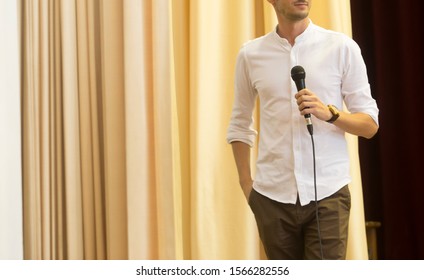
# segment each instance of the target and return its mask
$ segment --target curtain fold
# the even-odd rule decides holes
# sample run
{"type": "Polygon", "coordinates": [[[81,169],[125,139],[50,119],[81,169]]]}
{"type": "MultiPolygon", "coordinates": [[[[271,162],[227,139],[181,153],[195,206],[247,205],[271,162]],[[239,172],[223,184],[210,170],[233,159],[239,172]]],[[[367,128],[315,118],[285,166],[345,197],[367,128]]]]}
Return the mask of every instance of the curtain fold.
{"type": "MultiPolygon", "coordinates": [[[[22,0],[23,40],[23,84],[22,95],[24,181],[25,259],[264,259],[253,216],[241,192],[230,145],[225,142],[226,130],[231,113],[233,98],[233,74],[236,56],[242,43],[273,30],[276,24],[274,11],[268,1],[244,0],[225,1],[177,0],[64,0],[22,0]]],[[[255,147],[252,151],[252,164],[256,153],[255,147]]]]}
{"type": "Polygon", "coordinates": [[[255,9],[259,6],[263,9],[264,1],[224,1],[220,0],[206,3],[202,1],[192,1],[190,8],[190,112],[191,116],[190,121],[191,188],[192,238],[194,247],[192,250],[194,259],[258,258],[260,249],[255,222],[239,187],[237,174],[232,156],[231,147],[225,141],[226,130],[231,112],[233,97],[233,71],[238,50],[245,41],[255,38],[258,32],[264,34],[264,30],[256,31],[256,21],[264,21],[263,15],[256,14],[255,9]]]}
{"type": "Polygon", "coordinates": [[[152,57],[153,47],[150,43],[152,35],[152,18],[151,14],[152,6],[151,1],[124,1],[124,10],[125,16],[124,21],[125,31],[124,35],[125,71],[125,84],[126,94],[125,98],[126,114],[126,145],[128,153],[126,158],[127,174],[128,224],[129,257],[131,259],[159,259],[158,244],[158,217],[156,212],[157,200],[155,188],[151,187],[156,185],[156,170],[154,134],[153,107],[153,93],[152,72],[153,64],[152,57]]]}
{"type": "Polygon", "coordinates": [[[95,12],[98,8],[99,4],[95,1],[76,1],[78,37],[77,35],[78,67],[78,83],[80,120],[81,166],[82,209],[83,213],[82,219],[84,247],[84,258],[89,259],[104,259],[106,255],[105,246],[105,222],[104,217],[105,213],[103,200],[104,198],[104,191],[102,182],[103,166],[102,148],[103,144],[99,136],[102,130],[101,118],[100,114],[102,110],[98,108],[101,103],[102,99],[98,92],[101,93],[100,82],[100,71],[99,58],[100,48],[99,37],[96,30],[99,24],[99,15],[95,12]]]}
{"type": "Polygon", "coordinates": [[[123,26],[123,5],[122,1],[100,1],[100,24],[101,58],[102,109],[104,152],[104,174],[106,230],[106,237],[107,257],[113,259],[126,259],[128,254],[127,233],[126,188],[125,139],[125,89],[124,85],[123,26]]]}

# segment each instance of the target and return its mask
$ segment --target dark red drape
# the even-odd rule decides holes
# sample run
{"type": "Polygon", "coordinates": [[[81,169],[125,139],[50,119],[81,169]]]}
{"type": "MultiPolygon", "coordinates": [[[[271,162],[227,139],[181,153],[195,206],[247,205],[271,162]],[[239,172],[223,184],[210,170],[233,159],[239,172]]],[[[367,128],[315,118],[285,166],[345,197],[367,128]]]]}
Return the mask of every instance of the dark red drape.
{"type": "Polygon", "coordinates": [[[424,43],[424,24],[421,18],[424,1],[420,0],[351,0],[353,37],[360,46],[366,63],[373,95],[376,99],[380,110],[380,130],[373,140],[360,139],[359,145],[363,183],[366,220],[382,221],[382,226],[378,231],[379,248],[378,252],[381,259],[424,259],[424,181],[423,155],[424,137],[423,129],[424,119],[423,109],[424,103],[424,43]]]}

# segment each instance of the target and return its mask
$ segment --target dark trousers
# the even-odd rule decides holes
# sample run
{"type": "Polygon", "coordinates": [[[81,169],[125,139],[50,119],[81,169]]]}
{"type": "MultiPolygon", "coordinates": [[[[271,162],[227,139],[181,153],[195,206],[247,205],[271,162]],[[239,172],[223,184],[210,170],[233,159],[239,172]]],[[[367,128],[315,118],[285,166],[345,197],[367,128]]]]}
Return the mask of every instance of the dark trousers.
{"type": "MultiPolygon", "coordinates": [[[[316,218],[316,204],[314,201],[305,206],[301,206],[298,199],[296,204],[287,204],[278,202],[270,199],[252,189],[249,199],[249,204],[255,216],[261,240],[268,258],[271,259],[289,259],[293,260],[310,259],[321,259],[321,249],[316,218]]],[[[351,202],[350,193],[347,185],[333,195],[318,202],[318,213],[323,256],[324,259],[345,259],[346,255],[348,232],[348,227],[351,202]]]]}

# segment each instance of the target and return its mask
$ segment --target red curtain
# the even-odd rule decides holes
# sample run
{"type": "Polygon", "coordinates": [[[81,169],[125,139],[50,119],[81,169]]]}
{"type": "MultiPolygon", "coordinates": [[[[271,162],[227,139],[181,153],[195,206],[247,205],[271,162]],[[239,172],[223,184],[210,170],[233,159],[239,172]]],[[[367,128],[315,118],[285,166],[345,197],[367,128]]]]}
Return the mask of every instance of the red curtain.
{"type": "Polygon", "coordinates": [[[377,230],[379,259],[424,259],[424,184],[423,180],[424,172],[422,160],[424,141],[423,124],[424,88],[421,84],[424,79],[424,24],[421,19],[424,4],[422,0],[403,1],[399,0],[351,0],[353,37],[360,46],[366,63],[373,95],[376,99],[380,110],[380,130],[373,140],[360,140],[359,145],[363,183],[366,220],[379,220],[383,226],[377,230]]]}

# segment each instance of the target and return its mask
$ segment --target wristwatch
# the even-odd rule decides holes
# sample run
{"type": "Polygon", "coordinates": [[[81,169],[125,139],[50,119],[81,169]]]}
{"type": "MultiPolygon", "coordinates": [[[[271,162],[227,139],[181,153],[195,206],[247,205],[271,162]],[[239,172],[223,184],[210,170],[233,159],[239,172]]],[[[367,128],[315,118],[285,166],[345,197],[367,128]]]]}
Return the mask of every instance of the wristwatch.
{"type": "Polygon", "coordinates": [[[339,111],[337,107],[333,105],[327,105],[327,106],[329,109],[332,115],[332,117],[328,120],[327,121],[328,123],[332,123],[337,120],[339,116],[340,116],[339,111]]]}

